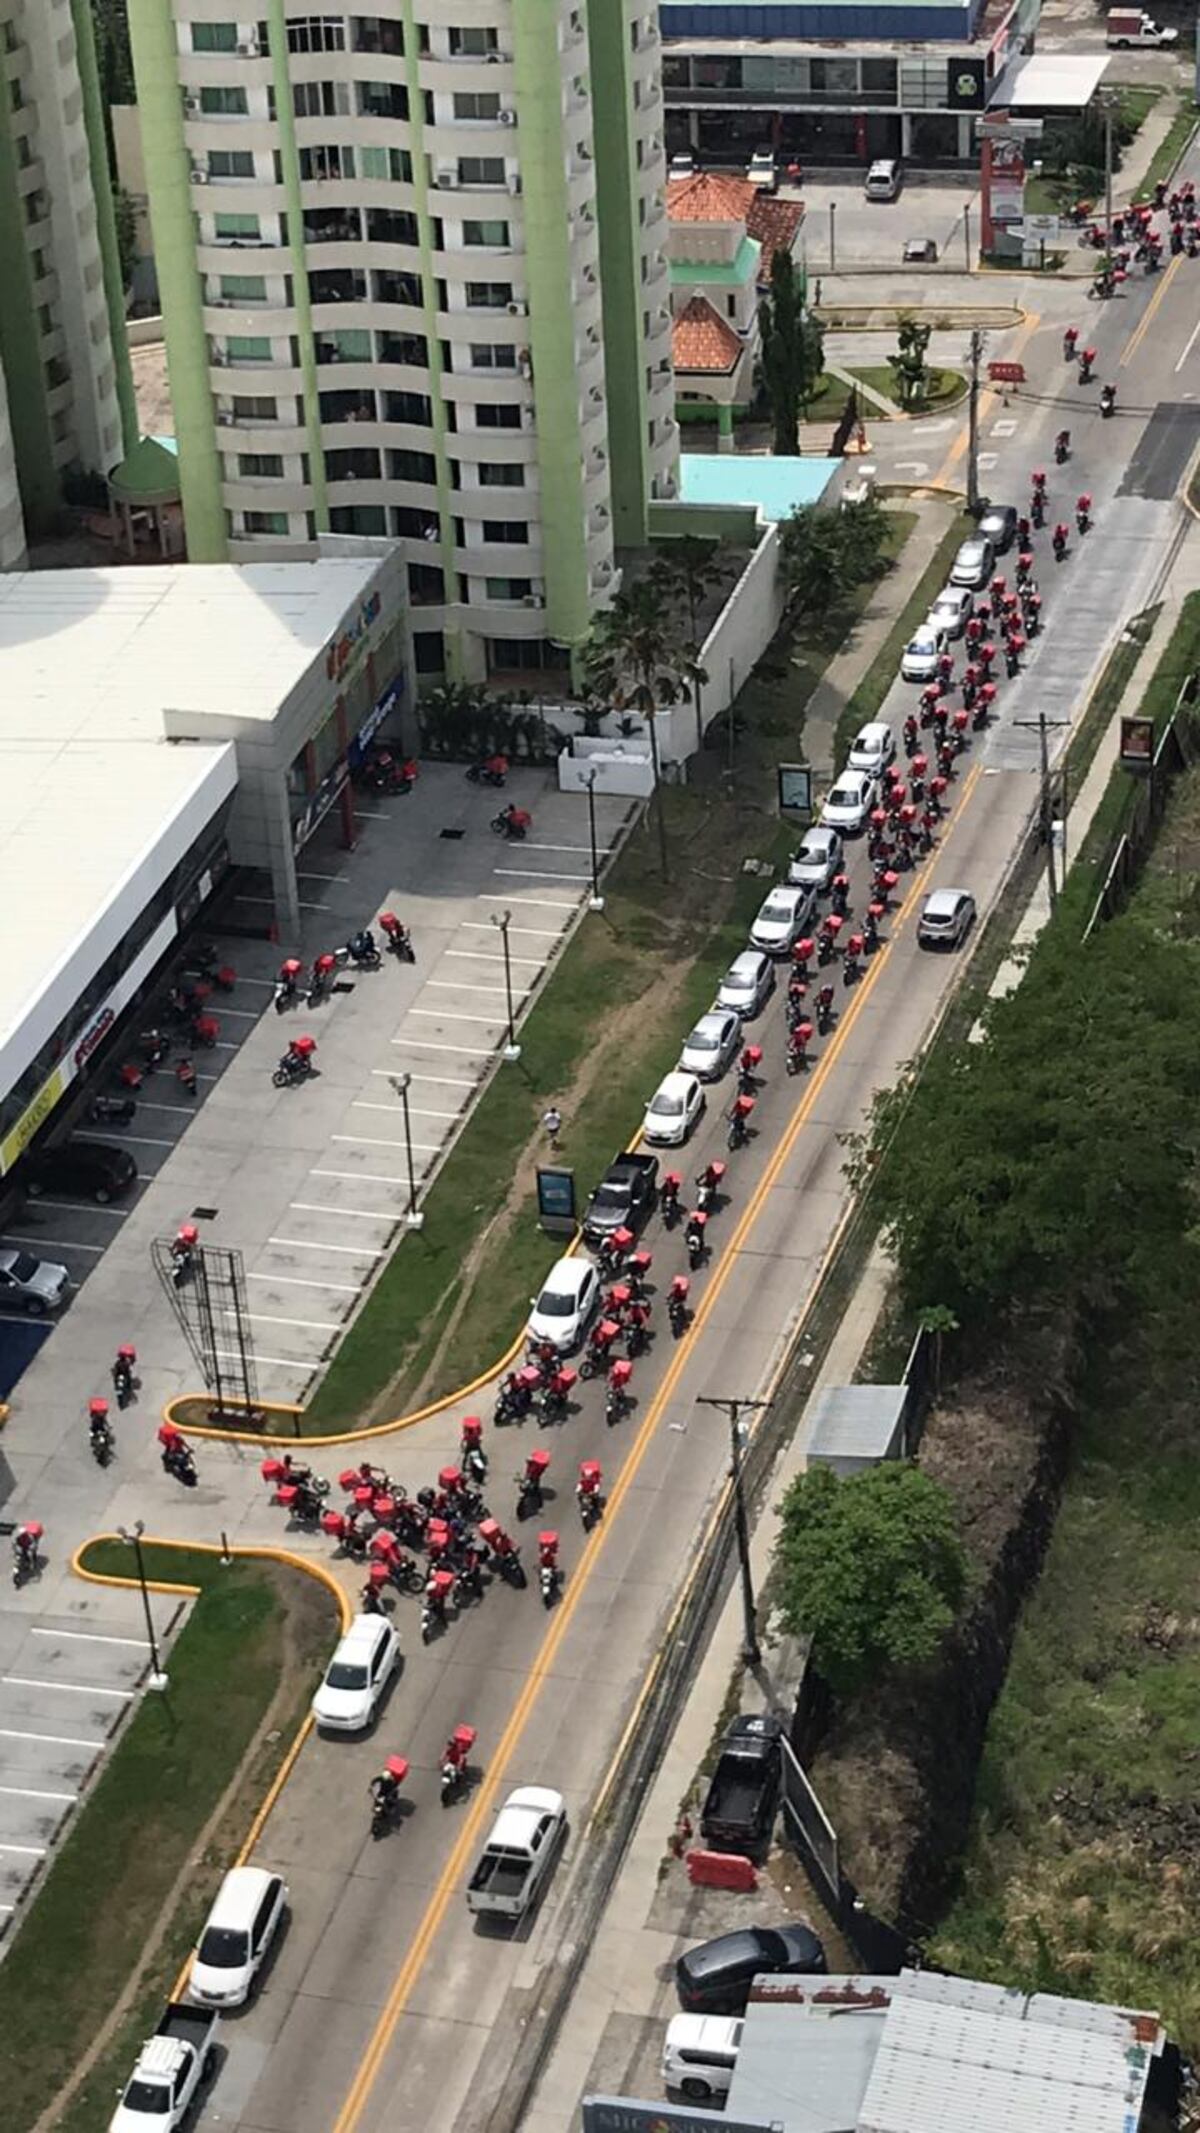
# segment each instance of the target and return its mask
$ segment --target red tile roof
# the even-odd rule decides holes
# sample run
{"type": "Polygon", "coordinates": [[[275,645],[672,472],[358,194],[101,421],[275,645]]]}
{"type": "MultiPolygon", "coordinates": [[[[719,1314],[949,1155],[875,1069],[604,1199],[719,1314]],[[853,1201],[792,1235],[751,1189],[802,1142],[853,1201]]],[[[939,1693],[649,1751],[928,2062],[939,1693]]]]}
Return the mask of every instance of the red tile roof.
{"type": "Polygon", "coordinates": [[[703,373],[727,375],[734,371],[743,351],[743,341],[734,329],[722,318],[707,298],[696,294],[673,322],[673,355],[676,373],[703,373]]]}
{"type": "Polygon", "coordinates": [[[700,171],[691,177],[669,181],[667,187],[667,210],[669,219],[674,222],[722,223],[744,223],[756,189],[747,179],[700,171]]]}
{"type": "Polygon", "coordinates": [[[805,210],[802,202],[774,197],[756,188],[746,215],[747,232],[762,248],[759,269],[759,281],[769,281],[774,253],[778,250],[792,251],[805,210]]]}

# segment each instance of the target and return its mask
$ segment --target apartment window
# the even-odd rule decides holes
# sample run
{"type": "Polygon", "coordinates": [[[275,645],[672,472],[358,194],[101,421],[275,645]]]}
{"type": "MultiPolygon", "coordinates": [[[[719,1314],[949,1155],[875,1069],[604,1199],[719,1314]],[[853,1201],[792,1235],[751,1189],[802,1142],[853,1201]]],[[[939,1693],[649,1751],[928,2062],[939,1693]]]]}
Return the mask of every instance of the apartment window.
{"type": "Polygon", "coordinates": [[[330,512],[331,530],[336,533],[375,536],[385,536],[387,532],[387,515],[384,506],[351,505],[334,507],[330,512]]]}
{"type": "Polygon", "coordinates": [[[493,122],[498,121],[501,107],[499,93],[465,92],[453,95],[453,118],[458,121],[481,122],[493,122]]]}
{"type": "Polygon", "coordinates": [[[485,57],[498,51],[498,39],[496,29],[488,27],[450,27],[448,31],[449,49],[452,56],[461,57],[485,57]]]}
{"type": "Polygon", "coordinates": [[[264,276],[251,276],[231,275],[219,277],[219,296],[224,301],[238,303],[266,302],[266,282],[264,276]]]}
{"type": "Polygon", "coordinates": [[[282,479],[284,474],[284,461],[280,454],[238,454],[237,464],[239,477],[245,479],[282,479]]]}
{"type": "Polygon", "coordinates": [[[21,86],[19,80],[13,80],[9,85],[10,107],[15,112],[23,108],[24,100],[21,86]]]}
{"type": "Polygon", "coordinates": [[[326,455],[326,473],[330,481],[378,479],[381,471],[381,456],[378,449],[370,447],[346,447],[330,450],[326,455]]]}
{"type": "Polygon", "coordinates": [[[524,600],[531,597],[531,580],[524,578],[487,577],[485,581],[485,595],[488,600],[501,601],[513,601],[524,600]]]}
{"type": "Polygon", "coordinates": [[[246,510],[243,515],[244,532],[249,535],[267,535],[279,537],[286,537],[289,531],[289,518],[287,512],[275,511],[258,511],[246,510]]]}
{"type": "Polygon", "coordinates": [[[458,181],[460,185],[501,186],[505,183],[505,165],[503,157],[463,157],[458,160],[458,181]]]}
{"type": "Polygon", "coordinates": [[[322,181],[353,179],[355,174],[354,151],[350,146],[321,145],[300,148],[299,165],[301,180],[322,181]]]}
{"type": "Polygon", "coordinates": [[[429,427],[432,421],[432,405],[428,396],[414,392],[388,391],[383,396],[385,421],[429,427]]]}
{"type": "Polygon", "coordinates": [[[243,214],[217,213],[215,217],[215,237],[218,242],[250,242],[257,243],[261,241],[260,217],[256,215],[243,214]]]}
{"type": "Polygon", "coordinates": [[[207,167],[210,178],[223,179],[252,179],[255,175],[254,157],[252,151],[209,149],[207,159],[207,167]]]}
{"type": "Polygon", "coordinates": [[[361,81],[355,84],[359,115],[384,119],[407,120],[409,111],[407,91],[400,85],[381,82],[361,81]]]}
{"type": "Polygon", "coordinates": [[[419,276],[383,270],[377,270],[372,273],[371,279],[373,299],[377,302],[417,307],[422,303],[422,291],[419,276]]]}
{"type": "Polygon", "coordinates": [[[410,182],[412,177],[412,162],[410,153],[406,150],[377,147],[359,147],[361,174],[364,179],[373,179],[397,182],[410,182]]]}
{"type": "Polygon", "coordinates": [[[525,486],[525,470],[522,464],[480,462],[476,470],[480,486],[511,488],[525,486]]]}
{"type": "Polygon", "coordinates": [[[511,345],[471,344],[469,351],[471,369],[481,370],[516,369],[516,350],[511,345]]]}
{"type": "Polygon", "coordinates": [[[506,309],[512,300],[512,284],[496,282],[468,282],[464,287],[467,307],[492,310],[506,309]]]}
{"type": "Polygon", "coordinates": [[[56,322],[50,304],[39,305],[37,313],[40,333],[44,336],[49,334],[55,330],[56,322]]]}
{"type": "Polygon", "coordinates": [[[46,196],[39,190],[34,189],[24,197],[24,210],[27,223],[32,225],[44,219],[47,212],[46,196]]]}
{"type": "Polygon", "coordinates": [[[31,275],[35,283],[43,278],[47,272],[47,263],[45,254],[39,247],[31,251],[30,257],[31,275]]]}
{"type": "Polygon", "coordinates": [[[416,217],[408,212],[377,208],[367,208],[367,237],[370,242],[414,246],[418,243],[418,227],[416,217]]]}
{"type": "Polygon", "coordinates": [[[389,477],[395,480],[404,480],[432,484],[436,481],[437,469],[435,456],[421,451],[400,449],[389,451],[387,460],[389,477]]]}
{"type": "Polygon", "coordinates": [[[344,18],[338,16],[314,15],[290,20],[287,25],[289,51],[293,53],[343,52],[346,47],[344,18]]]}
{"type": "Polygon", "coordinates": [[[555,645],[545,640],[487,640],[488,673],[515,671],[569,671],[571,654],[567,647],[555,645]]]}
{"type": "Polygon", "coordinates": [[[235,420],[245,422],[274,422],[277,415],[277,402],[273,397],[240,395],[233,398],[232,407],[235,420]]]}
{"type": "Polygon", "coordinates": [[[316,360],[320,363],[334,363],[348,361],[369,361],[371,357],[371,335],[366,329],[344,329],[331,332],[321,332],[315,338],[316,360]]]}
{"type": "Polygon", "coordinates": [[[398,57],[403,56],[403,39],[401,26],[398,22],[374,17],[355,17],[354,22],[354,49],[359,52],[379,53],[398,57]]]}
{"type": "Polygon", "coordinates": [[[428,363],[428,343],[424,336],[381,332],[376,335],[376,357],[379,362],[425,368],[428,363]]]}
{"type": "Polygon", "coordinates": [[[481,404],[476,407],[476,423],[478,428],[519,429],[521,421],[521,410],[518,404],[501,404],[497,405],[481,404]]]}
{"type": "Polygon", "coordinates": [[[496,544],[504,544],[525,543],[528,538],[528,526],[526,522],[492,521],[484,521],[481,526],[483,543],[496,544]]]}
{"type": "Polygon", "coordinates": [[[310,297],[313,304],[350,303],[365,300],[367,293],[367,279],[365,274],[352,269],[311,270],[308,277],[310,297]]]}
{"type": "Polygon", "coordinates": [[[200,110],[204,116],[245,116],[248,112],[248,101],[245,89],[240,87],[210,86],[200,89],[200,110]]]}
{"type": "Polygon", "coordinates": [[[23,134],[16,137],[16,154],[18,167],[22,169],[28,169],[34,160],[32,147],[28,135],[23,134]]]}
{"type": "Polygon", "coordinates": [[[297,82],[293,87],[293,108],[295,116],[301,118],[315,118],[348,115],[350,110],[349,86],[344,82],[297,82]]]}
{"type": "Polygon", "coordinates": [[[270,338],[265,336],[239,336],[231,335],[226,338],[225,350],[229,363],[270,363],[272,359],[272,346],[270,338]]]}
{"type": "MultiPolygon", "coordinates": [[[[413,605],[440,604],[444,598],[444,573],[437,566],[409,563],[407,567],[408,586],[410,599],[413,605]]],[[[416,633],[415,643],[418,647],[422,640],[421,633],[416,633]]]]}
{"type": "Polygon", "coordinates": [[[434,541],[439,537],[439,525],[437,517],[433,510],[408,507],[398,507],[393,510],[393,531],[397,537],[434,541]]]}
{"type": "Polygon", "coordinates": [[[236,22],[220,23],[206,23],[196,22],[191,25],[193,53],[231,53],[237,50],[237,26],[236,22]]]}
{"type": "Polygon", "coordinates": [[[502,249],[509,248],[510,232],[507,221],[495,220],[466,220],[463,225],[463,245],[470,247],[488,247],[502,249]]]}

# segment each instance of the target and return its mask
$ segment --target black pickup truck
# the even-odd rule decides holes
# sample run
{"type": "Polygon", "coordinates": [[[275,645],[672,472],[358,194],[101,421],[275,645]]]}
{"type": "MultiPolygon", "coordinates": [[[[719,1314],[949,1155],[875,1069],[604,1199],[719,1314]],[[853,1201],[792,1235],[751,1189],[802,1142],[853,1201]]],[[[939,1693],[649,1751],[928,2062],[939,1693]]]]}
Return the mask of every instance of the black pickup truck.
{"type": "Polygon", "coordinates": [[[656,1204],[659,1165],[656,1156],[624,1152],[615,1159],[591,1197],[583,1223],[584,1236],[595,1244],[624,1225],[636,1233],[656,1204]]]}
{"type": "Polygon", "coordinates": [[[718,1850],[756,1856],[769,1842],[778,1801],[781,1773],[780,1722],[770,1716],[758,1715],[738,1717],[726,1733],[702,1809],[700,1825],[702,1842],[718,1850]]]}

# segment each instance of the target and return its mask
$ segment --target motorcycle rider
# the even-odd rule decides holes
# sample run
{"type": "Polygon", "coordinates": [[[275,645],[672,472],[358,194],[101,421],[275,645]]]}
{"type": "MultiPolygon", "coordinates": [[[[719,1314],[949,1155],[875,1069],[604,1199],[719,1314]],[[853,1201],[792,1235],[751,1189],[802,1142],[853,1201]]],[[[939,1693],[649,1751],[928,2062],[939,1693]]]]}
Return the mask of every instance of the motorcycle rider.
{"type": "Polygon", "coordinates": [[[816,1025],[819,1034],[824,1035],[828,1034],[834,1023],[834,989],[832,983],[827,983],[818,990],[815,1003],[816,1013],[816,1025]]]}
{"type": "Polygon", "coordinates": [[[1070,454],[1070,433],[1069,429],[1063,429],[1056,435],[1054,448],[1056,464],[1064,464],[1070,454]]]}
{"type": "Polygon", "coordinates": [[[544,1603],[548,1608],[555,1600],[562,1576],[557,1558],[559,1541],[558,1531],[546,1530],[538,1534],[538,1568],[540,1593],[544,1603]]]}
{"type": "Polygon", "coordinates": [[[672,1333],[677,1339],[685,1329],[690,1316],[688,1298],[690,1285],[687,1276],[681,1274],[673,1277],[668,1294],[667,1306],[668,1318],[672,1333]]]}
{"type": "Polygon", "coordinates": [[[410,931],[390,909],[380,912],[378,922],[384,935],[387,951],[408,962],[415,962],[415,956],[410,931]]]}
{"type": "Polygon", "coordinates": [[[1097,352],[1094,346],[1087,346],[1081,352],[1079,358],[1079,383],[1083,385],[1092,381],[1097,352]]]}
{"type": "Polygon", "coordinates": [[[527,1459],[523,1473],[517,1477],[518,1495],[517,1508],[518,1516],[523,1517],[542,1508],[544,1499],[543,1480],[549,1461],[549,1455],[540,1449],[532,1452],[527,1459]]]}
{"type": "Polygon", "coordinates": [[[299,958],[289,957],[281,965],[277,977],[274,995],[274,1004],[277,1012],[281,1012],[297,999],[303,970],[303,966],[299,958]]]}
{"type": "Polygon", "coordinates": [[[873,902],[868,908],[863,924],[864,949],[868,955],[875,953],[880,943],[878,926],[879,918],[883,912],[873,902]]]}
{"type": "Polygon", "coordinates": [[[374,1818],[380,1821],[390,1820],[394,1814],[399,1800],[399,1780],[390,1768],[386,1767],[371,1780],[369,1789],[373,1798],[374,1818]]]}
{"type": "Polygon", "coordinates": [[[191,1276],[195,1268],[199,1239],[199,1229],[194,1223],[188,1222],[181,1226],[171,1244],[170,1249],[173,1265],[173,1284],[178,1287],[191,1276]]]}
{"type": "Polygon", "coordinates": [[[88,1418],[91,1450],[99,1463],[104,1464],[113,1449],[113,1434],[109,1420],[109,1404],[104,1398],[92,1398],[88,1404],[88,1418]]]}
{"type": "Polygon", "coordinates": [[[787,1045],[786,1068],[789,1075],[807,1071],[808,1063],[807,1048],[813,1033],[813,1025],[805,1020],[790,1032],[787,1045]]]}
{"type": "Polygon", "coordinates": [[[1075,511],[1076,524],[1078,532],[1082,536],[1088,531],[1091,523],[1091,512],[1092,498],[1089,492],[1082,492],[1077,499],[1075,511]]]}
{"type": "Polygon", "coordinates": [[[123,1344],[118,1348],[110,1373],[118,1405],[122,1409],[134,1399],[136,1388],[134,1376],[134,1366],[136,1362],[136,1349],[130,1344],[123,1344]]]}
{"type": "Polygon", "coordinates": [[[13,1560],[13,1584],[19,1587],[27,1576],[33,1575],[38,1567],[40,1542],[43,1536],[43,1528],[38,1521],[28,1521],[18,1527],[13,1536],[12,1544],[13,1560]]]}
{"type": "Polygon", "coordinates": [[[195,1466],[193,1454],[177,1425],[168,1420],[163,1422],[158,1428],[157,1437],[161,1447],[161,1457],[164,1470],[181,1480],[195,1479],[195,1466]]]}
{"type": "Polygon", "coordinates": [[[1069,361],[1074,359],[1079,333],[1078,327],[1070,326],[1064,330],[1063,339],[1063,354],[1065,359],[1069,361]]]}
{"type": "Polygon", "coordinates": [[[662,1178],[660,1186],[660,1208],[664,1225],[668,1228],[672,1228],[679,1215],[682,1179],[679,1173],[667,1172],[662,1178]]]}
{"type": "Polygon", "coordinates": [[[1053,550],[1057,562],[1063,560],[1067,551],[1069,540],[1069,528],[1066,523],[1061,521],[1056,523],[1053,531],[1052,540],[1053,550]]]}
{"type": "Polygon", "coordinates": [[[918,744],[919,730],[916,719],[913,715],[909,714],[904,721],[903,730],[903,739],[906,752],[910,757],[914,754],[918,744]]]}
{"type": "Polygon", "coordinates": [[[693,1271],[700,1266],[706,1252],[705,1232],[708,1216],[702,1209],[696,1209],[688,1215],[685,1231],[685,1242],[690,1266],[693,1271]]]}

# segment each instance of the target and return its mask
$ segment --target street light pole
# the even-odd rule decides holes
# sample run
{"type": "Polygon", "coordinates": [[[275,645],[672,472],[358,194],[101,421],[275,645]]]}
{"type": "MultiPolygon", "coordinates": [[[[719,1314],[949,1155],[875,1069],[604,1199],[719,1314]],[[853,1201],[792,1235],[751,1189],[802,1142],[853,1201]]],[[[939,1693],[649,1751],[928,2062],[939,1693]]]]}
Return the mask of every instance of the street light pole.
{"type": "Polygon", "coordinates": [[[970,272],[972,268],[972,262],[970,232],[970,208],[969,203],[964,207],[963,218],[964,249],[966,270],[970,272]]]}
{"type": "Polygon", "coordinates": [[[1102,101],[1105,130],[1105,251],[1109,264],[1109,273],[1111,280],[1113,204],[1112,199],[1113,161],[1112,126],[1112,102],[1110,97],[1104,97],[1102,101]]]}
{"type": "Polygon", "coordinates": [[[508,1063],[515,1063],[521,1057],[521,1049],[516,1040],[509,940],[508,936],[511,919],[511,910],[506,909],[501,915],[491,914],[491,922],[500,931],[503,949],[507,1020],[507,1042],[504,1048],[503,1057],[508,1063]]]}
{"type": "Polygon", "coordinates": [[[165,1690],[168,1685],[168,1676],[161,1666],[152,1617],[142,1546],[142,1539],[145,1529],[143,1521],[137,1520],[131,1530],[118,1526],[119,1537],[133,1548],[145,1617],[147,1635],[151,1658],[151,1672],[147,1682],[148,1687],[157,1690],[165,1690]]]}
{"type": "Polygon", "coordinates": [[[835,223],[837,203],[834,199],[829,202],[829,235],[830,273],[836,272],[836,240],[835,223]]]}
{"type": "Polygon", "coordinates": [[[973,328],[970,337],[970,353],[971,371],[968,408],[967,508],[969,513],[977,513],[979,508],[978,465],[978,417],[979,369],[983,342],[981,330],[973,328]]]}
{"type": "Polygon", "coordinates": [[[598,867],[598,856],[594,792],[596,772],[593,768],[584,778],[588,800],[590,850],[592,890],[589,907],[594,914],[604,910],[604,900],[599,890],[598,867]]]}
{"type": "Polygon", "coordinates": [[[414,1165],[409,1097],[412,1075],[407,1071],[399,1075],[389,1077],[394,1091],[400,1098],[402,1106],[409,1193],[409,1206],[405,1225],[411,1230],[418,1230],[423,1227],[424,1216],[417,1208],[417,1190],[414,1165]]]}
{"type": "Polygon", "coordinates": [[[756,1605],[751,1572],[748,1525],[745,1502],[742,1457],[743,1440],[740,1418],[743,1411],[761,1411],[769,1407],[770,1401],[697,1396],[697,1404],[710,1406],[728,1414],[730,1424],[731,1446],[730,1478],[733,1492],[736,1538],[739,1562],[743,1615],[743,1660],[751,1667],[760,1664],[761,1654],[758,1639],[756,1605]]]}
{"type": "Polygon", "coordinates": [[[661,877],[665,883],[669,878],[665,822],[655,713],[652,708],[647,719],[651,749],[654,791],[653,795],[659,853],[661,877]]]}
{"type": "Polygon", "coordinates": [[[1014,719],[1013,726],[1038,731],[1040,744],[1041,814],[1046,853],[1047,887],[1051,914],[1056,910],[1058,891],[1054,858],[1053,819],[1048,747],[1048,731],[1050,726],[1067,727],[1071,722],[1067,720],[1047,720],[1044,711],[1040,711],[1035,719],[1014,719]]]}

